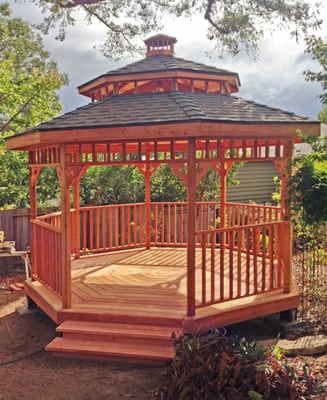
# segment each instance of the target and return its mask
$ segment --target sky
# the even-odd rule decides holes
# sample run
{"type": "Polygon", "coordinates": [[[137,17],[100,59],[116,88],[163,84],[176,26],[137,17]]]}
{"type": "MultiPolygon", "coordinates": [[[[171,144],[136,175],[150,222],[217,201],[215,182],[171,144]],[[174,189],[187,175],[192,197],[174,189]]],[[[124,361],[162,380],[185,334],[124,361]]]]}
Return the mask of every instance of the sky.
{"type": "MultiPolygon", "coordinates": [[[[316,119],[318,114],[322,107],[318,97],[322,91],[321,84],[305,81],[303,71],[308,69],[319,70],[319,64],[313,61],[310,55],[304,54],[305,47],[303,43],[298,43],[286,32],[277,31],[274,35],[267,34],[261,43],[257,55],[258,61],[245,54],[240,54],[236,57],[226,56],[222,59],[213,49],[213,44],[206,38],[206,28],[203,19],[199,17],[191,21],[167,18],[164,22],[164,29],[160,32],[178,38],[175,47],[175,56],[181,58],[229,70],[238,73],[241,81],[241,90],[236,95],[255,102],[293,112],[299,115],[316,119]]],[[[77,87],[86,82],[102,74],[141,59],[142,56],[137,55],[133,58],[125,59],[115,62],[104,57],[98,49],[106,35],[106,30],[100,23],[86,24],[82,13],[78,13],[76,25],[69,27],[66,39],[62,42],[54,39],[55,31],[50,31],[49,35],[43,36],[43,42],[46,49],[57,63],[60,71],[68,74],[70,84],[59,91],[60,100],[64,108],[63,112],[68,112],[87,104],[90,100],[86,97],[78,94],[77,87]]],[[[29,2],[18,3],[13,0],[9,0],[13,15],[32,23],[42,22],[42,15],[39,8],[29,2]]],[[[327,25],[325,20],[319,36],[327,36],[327,25]]],[[[327,14],[327,5],[323,11],[327,14]]]]}

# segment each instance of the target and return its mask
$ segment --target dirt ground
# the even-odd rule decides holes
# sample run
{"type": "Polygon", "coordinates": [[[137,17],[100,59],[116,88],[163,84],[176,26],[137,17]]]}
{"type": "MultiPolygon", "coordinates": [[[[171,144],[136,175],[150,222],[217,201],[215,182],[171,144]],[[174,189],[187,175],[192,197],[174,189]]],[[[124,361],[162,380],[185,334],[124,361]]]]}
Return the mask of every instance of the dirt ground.
{"type": "MultiPolygon", "coordinates": [[[[151,400],[157,387],[163,382],[165,367],[139,366],[122,363],[105,362],[57,358],[44,351],[44,346],[50,342],[55,334],[55,324],[41,311],[37,309],[31,313],[23,313],[26,309],[26,299],[20,286],[24,279],[24,275],[16,275],[11,278],[0,279],[0,400],[121,400],[125,399],[140,400],[151,400]]],[[[326,357],[320,365],[316,364],[318,360],[308,356],[306,361],[320,370],[326,368],[326,357]]],[[[304,362],[302,358],[299,362],[304,362]]]]}
{"type": "Polygon", "coordinates": [[[121,363],[63,359],[55,357],[43,350],[44,346],[51,341],[55,333],[55,325],[46,315],[39,310],[32,313],[22,315],[15,311],[17,307],[24,312],[26,301],[22,291],[12,292],[5,290],[5,284],[0,282],[0,400],[118,400],[128,399],[139,400],[147,400],[152,398],[152,393],[158,386],[162,380],[163,367],[138,366],[121,363]]]}

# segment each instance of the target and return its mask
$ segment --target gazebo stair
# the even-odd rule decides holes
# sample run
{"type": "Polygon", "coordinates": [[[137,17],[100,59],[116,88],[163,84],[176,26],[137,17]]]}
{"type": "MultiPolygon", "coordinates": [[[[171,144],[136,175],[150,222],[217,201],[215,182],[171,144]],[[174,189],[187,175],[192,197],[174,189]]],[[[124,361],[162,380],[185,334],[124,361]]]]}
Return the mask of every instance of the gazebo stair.
{"type": "Polygon", "coordinates": [[[157,365],[164,364],[175,356],[174,340],[179,334],[175,328],[149,325],[120,324],[103,322],[85,321],[71,321],[67,320],[57,327],[57,331],[63,336],[56,338],[46,346],[46,350],[51,352],[57,356],[73,358],[85,358],[115,361],[122,361],[141,364],[153,364],[157,365]]]}

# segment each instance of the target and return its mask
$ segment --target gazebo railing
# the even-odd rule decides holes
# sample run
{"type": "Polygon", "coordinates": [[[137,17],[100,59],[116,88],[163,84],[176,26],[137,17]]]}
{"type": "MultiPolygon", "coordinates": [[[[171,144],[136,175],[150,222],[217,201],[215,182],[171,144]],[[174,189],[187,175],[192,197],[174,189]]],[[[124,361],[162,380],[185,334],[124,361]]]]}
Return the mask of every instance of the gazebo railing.
{"type": "Polygon", "coordinates": [[[62,257],[61,228],[59,225],[60,218],[50,219],[54,224],[40,220],[32,220],[31,223],[32,245],[31,252],[32,258],[31,262],[32,268],[32,276],[36,277],[54,291],[60,295],[62,294],[62,257]]]}
{"type": "MultiPolygon", "coordinates": [[[[226,203],[225,227],[221,227],[221,208],[219,202],[198,202],[196,212],[196,245],[203,248],[202,258],[204,263],[202,267],[203,280],[206,273],[204,269],[205,264],[212,265],[216,262],[214,258],[209,259],[207,253],[211,249],[220,247],[221,255],[224,262],[230,257],[229,251],[237,254],[235,263],[229,267],[230,274],[238,270],[241,260],[247,255],[259,265],[259,258],[262,257],[264,276],[267,268],[275,262],[276,246],[279,241],[279,237],[276,233],[277,220],[281,219],[281,212],[278,207],[262,206],[250,204],[226,203]],[[261,254],[263,248],[265,256],[261,254]],[[256,242],[258,247],[253,247],[256,242]]],[[[146,234],[146,203],[133,203],[131,204],[82,207],[79,213],[79,223],[74,219],[78,217],[75,209],[71,210],[73,228],[71,241],[72,245],[71,253],[85,255],[92,253],[97,253],[144,247],[147,243],[146,234]],[[80,225],[80,235],[76,234],[74,227],[80,225]],[[80,241],[75,242],[79,235],[80,241]]],[[[33,237],[32,258],[33,275],[50,287],[57,293],[61,294],[62,275],[61,266],[61,213],[57,212],[39,217],[32,221],[32,233],[33,237]]],[[[187,210],[185,202],[152,202],[150,208],[150,246],[185,247],[187,244],[187,210]]],[[[217,295],[216,290],[205,290],[200,306],[211,302],[224,301],[228,299],[259,292],[262,285],[267,290],[272,288],[271,281],[266,279],[255,284],[257,273],[254,266],[253,280],[250,275],[245,278],[253,285],[253,289],[249,283],[245,292],[231,287],[227,293],[226,285],[221,291],[222,295],[217,295]]],[[[212,279],[211,288],[216,285],[212,279]]],[[[274,284],[273,289],[279,286],[274,284]]],[[[228,263],[232,264],[231,258],[228,263]]]]}
{"type": "Polygon", "coordinates": [[[114,251],[119,250],[144,247],[146,243],[145,230],[145,203],[133,203],[126,204],[99,206],[83,207],[80,210],[80,241],[81,255],[92,253],[114,251]]]}
{"type": "Polygon", "coordinates": [[[214,230],[197,232],[197,236],[200,238],[202,251],[201,264],[196,278],[201,290],[201,296],[197,300],[196,308],[198,308],[244,297],[281,290],[288,292],[290,288],[290,271],[283,267],[289,266],[289,242],[287,238],[290,232],[290,221],[276,221],[250,225],[222,228],[214,230]]]}

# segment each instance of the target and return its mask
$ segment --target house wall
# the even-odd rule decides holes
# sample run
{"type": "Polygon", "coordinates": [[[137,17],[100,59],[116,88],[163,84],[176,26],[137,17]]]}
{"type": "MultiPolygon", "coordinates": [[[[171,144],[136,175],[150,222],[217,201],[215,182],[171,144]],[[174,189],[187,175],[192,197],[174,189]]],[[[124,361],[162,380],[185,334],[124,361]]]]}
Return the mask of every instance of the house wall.
{"type": "Polygon", "coordinates": [[[273,179],[276,176],[281,177],[271,160],[266,162],[248,162],[238,169],[234,179],[240,182],[238,185],[229,186],[227,190],[227,202],[242,202],[247,203],[252,201],[258,203],[272,203],[272,193],[277,190],[273,179]]]}

